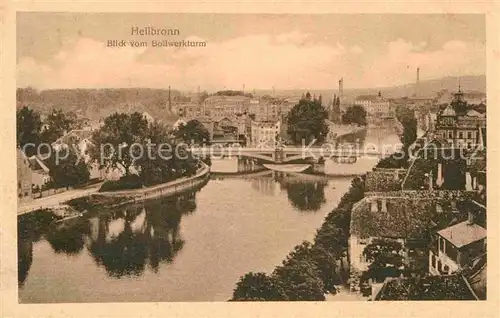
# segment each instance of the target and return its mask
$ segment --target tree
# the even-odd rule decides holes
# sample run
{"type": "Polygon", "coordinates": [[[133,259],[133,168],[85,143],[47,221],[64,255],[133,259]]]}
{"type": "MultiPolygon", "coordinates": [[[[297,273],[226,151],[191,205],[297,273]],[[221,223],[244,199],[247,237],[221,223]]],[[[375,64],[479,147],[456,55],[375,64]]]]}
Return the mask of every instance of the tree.
{"type": "Polygon", "coordinates": [[[303,142],[310,143],[314,138],[319,142],[323,142],[328,133],[328,126],[325,121],[328,117],[328,113],[317,99],[312,99],[309,92],[308,92],[305,97],[300,100],[299,103],[292,108],[287,118],[288,128],[288,134],[292,135],[292,139],[297,145],[303,142]]]}
{"type": "Polygon", "coordinates": [[[449,190],[465,190],[466,186],[466,175],[467,167],[466,160],[461,158],[450,159],[446,160],[443,166],[444,179],[443,188],[449,190]]]}
{"type": "Polygon", "coordinates": [[[386,277],[395,277],[401,274],[400,268],[403,264],[402,248],[403,249],[401,242],[391,239],[375,239],[363,249],[363,253],[367,261],[371,262],[368,268],[368,276],[379,282],[383,282],[386,277]]]}
{"type": "Polygon", "coordinates": [[[279,301],[288,300],[286,294],[280,281],[274,277],[266,275],[265,273],[254,273],[250,272],[241,277],[236,286],[233,293],[232,301],[279,301]]]}
{"type": "Polygon", "coordinates": [[[42,124],[39,113],[27,107],[23,107],[22,109],[18,110],[16,114],[17,136],[17,146],[21,148],[25,150],[26,154],[28,157],[33,155],[37,153],[37,148],[41,141],[40,138],[40,133],[42,124]],[[33,147],[27,147],[24,149],[24,146],[31,143],[35,146],[33,147]]]}
{"type": "Polygon", "coordinates": [[[185,125],[181,124],[175,132],[175,135],[189,145],[196,144],[208,143],[210,139],[210,134],[208,130],[202,123],[195,119],[187,122],[185,125]]]}
{"type": "Polygon", "coordinates": [[[289,300],[293,300],[297,301],[304,300],[324,300],[325,286],[322,279],[323,275],[322,271],[318,267],[317,261],[319,261],[322,267],[325,265],[324,259],[319,259],[325,257],[319,254],[318,250],[314,250],[310,242],[305,241],[300,245],[296,246],[292,252],[286,257],[281,266],[276,267],[272,275],[280,280],[283,284],[286,293],[289,300]]]}
{"type": "Polygon", "coordinates": [[[56,149],[52,149],[52,155],[48,160],[49,175],[56,186],[69,188],[71,186],[76,186],[84,184],[89,181],[90,173],[86,164],[83,159],[79,159],[73,148],[69,147],[65,147],[60,150],[56,156],[56,149]]]}
{"type": "Polygon", "coordinates": [[[366,115],[366,111],[362,106],[358,105],[354,105],[347,108],[345,114],[342,115],[342,123],[345,124],[354,124],[362,126],[364,126],[367,124],[366,115]]]}
{"type": "Polygon", "coordinates": [[[135,158],[141,157],[140,151],[140,147],[135,147],[131,150],[131,146],[135,144],[144,144],[148,128],[148,122],[140,113],[136,112],[131,114],[120,113],[116,113],[108,117],[104,121],[104,126],[93,135],[94,144],[100,149],[93,148],[91,152],[93,159],[103,163],[114,168],[121,166],[125,169],[126,176],[130,174],[129,168],[134,164],[135,158]],[[101,154],[101,146],[103,153],[101,154]]]}
{"type": "Polygon", "coordinates": [[[287,263],[276,268],[273,273],[273,276],[283,282],[284,288],[289,301],[321,301],[325,300],[324,294],[325,292],[325,287],[320,277],[320,273],[316,265],[311,259],[305,258],[306,259],[296,260],[294,259],[287,263]]]}
{"type": "Polygon", "coordinates": [[[50,144],[62,136],[67,132],[74,128],[76,121],[76,115],[70,112],[66,114],[60,109],[56,110],[53,110],[47,117],[44,123],[47,127],[47,129],[43,130],[41,136],[42,141],[50,144]]]}

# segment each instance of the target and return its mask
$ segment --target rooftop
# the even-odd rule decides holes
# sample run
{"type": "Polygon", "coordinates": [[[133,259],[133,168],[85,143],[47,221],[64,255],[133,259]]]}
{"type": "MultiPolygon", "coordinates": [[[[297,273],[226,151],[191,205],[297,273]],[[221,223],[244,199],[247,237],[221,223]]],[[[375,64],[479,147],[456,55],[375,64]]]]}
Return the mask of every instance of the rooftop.
{"type": "Polygon", "coordinates": [[[432,199],[422,198],[390,197],[375,197],[366,197],[352,210],[351,223],[350,229],[352,234],[359,236],[360,238],[377,237],[406,238],[413,238],[417,239],[423,236],[426,231],[431,227],[431,222],[434,218],[436,214],[436,205],[444,201],[437,198],[432,199]]]}
{"type": "Polygon", "coordinates": [[[372,101],[383,100],[387,100],[387,99],[379,95],[359,95],[356,99],[356,101],[372,101]]]}
{"type": "Polygon", "coordinates": [[[480,226],[476,224],[471,224],[467,221],[465,221],[452,226],[439,231],[438,230],[438,234],[447,240],[451,243],[458,248],[468,245],[475,242],[486,238],[486,230],[480,226]]]}
{"type": "Polygon", "coordinates": [[[443,111],[441,114],[443,116],[456,116],[456,112],[455,111],[451,105],[448,105],[443,111]]]}

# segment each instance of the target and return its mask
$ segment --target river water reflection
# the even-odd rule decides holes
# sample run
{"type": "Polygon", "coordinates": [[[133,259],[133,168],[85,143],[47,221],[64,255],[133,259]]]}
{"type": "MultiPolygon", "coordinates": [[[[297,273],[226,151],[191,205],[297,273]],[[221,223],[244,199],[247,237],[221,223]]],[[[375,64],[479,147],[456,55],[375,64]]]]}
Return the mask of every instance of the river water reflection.
{"type": "Polygon", "coordinates": [[[111,210],[103,208],[87,212],[84,216],[56,224],[50,222],[50,213],[26,215],[18,219],[19,301],[24,303],[69,302],[172,301],[226,301],[231,297],[233,289],[240,276],[250,271],[272,271],[296,245],[305,240],[311,240],[324,218],[337,204],[350,185],[351,177],[304,174],[289,174],[253,169],[253,172],[237,175],[213,173],[211,180],[200,189],[175,196],[122,207],[111,210]]]}

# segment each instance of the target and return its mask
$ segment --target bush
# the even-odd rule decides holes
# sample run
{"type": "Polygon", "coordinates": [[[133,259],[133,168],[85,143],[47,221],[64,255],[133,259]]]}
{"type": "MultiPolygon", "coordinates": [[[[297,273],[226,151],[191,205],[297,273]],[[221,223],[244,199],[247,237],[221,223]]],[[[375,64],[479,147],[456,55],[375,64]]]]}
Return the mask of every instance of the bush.
{"type": "Polygon", "coordinates": [[[137,175],[133,174],[131,175],[127,175],[122,177],[118,180],[114,181],[107,181],[103,184],[99,190],[99,192],[110,191],[124,190],[131,189],[135,189],[142,188],[143,184],[140,177],[137,175]]]}

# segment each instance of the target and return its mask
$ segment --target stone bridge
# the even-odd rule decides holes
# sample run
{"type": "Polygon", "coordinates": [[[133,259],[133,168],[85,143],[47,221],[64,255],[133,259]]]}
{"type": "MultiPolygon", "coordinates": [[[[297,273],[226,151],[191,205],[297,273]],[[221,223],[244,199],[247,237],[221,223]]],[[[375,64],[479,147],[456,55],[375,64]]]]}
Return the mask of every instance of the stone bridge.
{"type": "Polygon", "coordinates": [[[266,162],[279,163],[288,163],[293,161],[311,159],[325,159],[344,158],[349,159],[367,156],[378,157],[384,155],[376,150],[370,150],[351,147],[338,148],[330,147],[292,147],[270,148],[233,147],[212,146],[214,147],[195,147],[191,149],[192,153],[201,156],[218,156],[222,157],[231,156],[239,156],[259,159],[266,162]]]}

